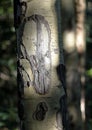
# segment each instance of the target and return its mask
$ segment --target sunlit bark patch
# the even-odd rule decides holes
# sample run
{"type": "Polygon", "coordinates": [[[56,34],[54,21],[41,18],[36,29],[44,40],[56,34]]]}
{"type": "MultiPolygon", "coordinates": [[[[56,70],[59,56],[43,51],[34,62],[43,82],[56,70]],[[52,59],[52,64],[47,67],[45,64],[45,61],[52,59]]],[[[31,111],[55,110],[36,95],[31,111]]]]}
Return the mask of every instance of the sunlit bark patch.
{"type": "Polygon", "coordinates": [[[29,87],[30,85],[34,87],[37,93],[42,94],[43,94],[47,93],[50,86],[50,81],[51,81],[50,77],[51,69],[51,55],[50,48],[51,34],[48,22],[47,22],[43,16],[35,14],[25,19],[23,23],[23,34],[20,36],[23,37],[20,43],[21,56],[20,57],[20,62],[25,62],[25,63],[30,65],[30,70],[31,68],[32,74],[32,76],[28,73],[25,66],[21,65],[22,73],[21,75],[24,81],[25,85],[29,87]],[[34,76],[33,77],[32,80],[30,77],[34,76]]]}

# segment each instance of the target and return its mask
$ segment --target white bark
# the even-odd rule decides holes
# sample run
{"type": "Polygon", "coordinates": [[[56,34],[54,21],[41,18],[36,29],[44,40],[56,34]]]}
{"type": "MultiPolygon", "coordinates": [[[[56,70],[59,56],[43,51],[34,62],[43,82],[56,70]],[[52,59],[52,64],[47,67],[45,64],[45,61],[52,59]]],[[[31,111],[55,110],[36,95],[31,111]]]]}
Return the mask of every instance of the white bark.
{"type": "Polygon", "coordinates": [[[20,2],[24,2],[22,5],[22,13],[20,10],[21,16],[21,22],[18,29],[17,30],[17,36],[18,58],[18,74],[20,79],[19,84],[19,89],[22,93],[22,98],[24,105],[22,104],[24,108],[23,112],[24,110],[23,118],[21,124],[22,130],[23,130],[25,126],[25,130],[62,130],[63,126],[62,125],[62,121],[60,109],[60,100],[65,93],[61,83],[59,75],[57,71],[58,67],[62,64],[64,64],[63,58],[62,47],[62,43],[60,43],[59,38],[59,33],[61,32],[58,32],[59,28],[57,14],[55,7],[56,2],[59,2],[59,0],[24,0],[20,2]]]}

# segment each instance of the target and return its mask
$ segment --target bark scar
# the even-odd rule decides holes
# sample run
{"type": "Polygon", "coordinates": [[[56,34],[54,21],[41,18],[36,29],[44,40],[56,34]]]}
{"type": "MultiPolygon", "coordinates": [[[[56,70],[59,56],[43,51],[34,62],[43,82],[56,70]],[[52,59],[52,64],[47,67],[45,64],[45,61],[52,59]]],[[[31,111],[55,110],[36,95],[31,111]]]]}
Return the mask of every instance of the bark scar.
{"type": "Polygon", "coordinates": [[[48,92],[50,85],[51,78],[50,80],[51,74],[50,76],[51,70],[51,56],[50,47],[51,37],[51,33],[50,28],[48,23],[43,16],[36,14],[33,15],[24,19],[24,21],[21,26],[20,29],[21,36],[20,36],[21,38],[20,43],[19,47],[20,45],[20,51],[19,60],[24,59],[28,61],[30,65],[30,68],[33,74],[33,80],[32,82],[31,78],[24,67],[23,66],[24,65],[20,65],[23,67],[19,68],[22,69],[22,73],[21,76],[24,80],[23,80],[25,84],[24,86],[29,86],[27,87],[31,86],[29,85],[34,86],[35,89],[38,94],[46,94],[48,92]],[[37,31],[37,37],[36,35],[37,40],[36,47],[35,55],[30,55],[28,54],[26,46],[23,43],[22,38],[24,30],[25,24],[28,22],[26,21],[35,22],[36,27],[37,31]],[[43,36],[44,28],[47,33],[47,37],[48,36],[46,40],[48,42],[45,42],[44,38],[43,40],[43,36]],[[28,78],[27,79],[29,80],[25,81],[25,80],[23,74],[24,71],[25,73],[28,78]],[[46,50],[43,51],[43,47],[46,46],[45,48],[46,50]],[[43,52],[45,51],[45,53],[43,52]]]}
{"type": "Polygon", "coordinates": [[[40,121],[44,120],[46,115],[46,113],[48,110],[47,104],[44,102],[40,102],[37,106],[35,112],[33,114],[33,119],[40,121]]]}

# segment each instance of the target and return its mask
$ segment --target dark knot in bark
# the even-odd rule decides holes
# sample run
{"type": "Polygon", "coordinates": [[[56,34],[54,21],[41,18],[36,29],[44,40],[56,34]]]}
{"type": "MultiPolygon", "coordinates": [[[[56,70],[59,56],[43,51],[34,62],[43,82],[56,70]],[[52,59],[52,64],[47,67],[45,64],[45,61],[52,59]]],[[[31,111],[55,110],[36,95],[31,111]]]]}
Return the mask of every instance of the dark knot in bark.
{"type": "Polygon", "coordinates": [[[44,120],[44,119],[46,115],[46,113],[48,110],[47,104],[45,102],[41,102],[37,105],[36,110],[33,114],[33,119],[40,121],[44,120]]]}

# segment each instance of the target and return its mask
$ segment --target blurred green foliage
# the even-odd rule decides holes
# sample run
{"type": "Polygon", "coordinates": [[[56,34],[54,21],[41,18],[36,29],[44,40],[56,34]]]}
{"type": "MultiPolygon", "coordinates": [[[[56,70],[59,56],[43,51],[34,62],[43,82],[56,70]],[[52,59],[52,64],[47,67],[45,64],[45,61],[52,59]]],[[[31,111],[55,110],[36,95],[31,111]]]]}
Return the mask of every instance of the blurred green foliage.
{"type": "Polygon", "coordinates": [[[0,0],[0,130],[17,130],[18,124],[17,107],[17,93],[16,70],[16,48],[15,33],[13,23],[13,1],[11,0],[0,0]]]}
{"type": "Polygon", "coordinates": [[[86,55],[86,82],[87,80],[86,85],[86,90],[85,88],[86,92],[86,114],[87,128],[88,130],[92,130],[92,0],[88,0],[86,1],[87,3],[87,16],[86,14],[87,21],[86,19],[87,27],[87,33],[86,42],[87,40],[86,44],[87,42],[86,46],[87,48],[86,55]]]}
{"type": "Polygon", "coordinates": [[[92,77],[92,68],[88,70],[87,69],[86,74],[91,77],[92,77]]]}

